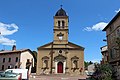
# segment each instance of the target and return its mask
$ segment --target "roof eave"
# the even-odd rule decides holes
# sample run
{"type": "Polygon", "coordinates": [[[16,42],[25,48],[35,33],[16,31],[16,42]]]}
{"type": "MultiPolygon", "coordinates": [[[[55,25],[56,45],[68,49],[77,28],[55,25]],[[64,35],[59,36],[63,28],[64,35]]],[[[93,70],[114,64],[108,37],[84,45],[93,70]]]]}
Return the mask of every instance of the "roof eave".
{"type": "Polygon", "coordinates": [[[109,23],[102,31],[106,31],[107,28],[117,19],[120,15],[120,10],[115,16],[109,23]]]}
{"type": "Polygon", "coordinates": [[[78,47],[83,50],[86,48],[83,47],[78,45],[71,42],[68,42],[78,47]]]}
{"type": "Polygon", "coordinates": [[[38,50],[43,48],[44,47],[53,43],[54,42],[49,42],[51,43],[48,43],[44,45],[37,48],[38,50]]]}

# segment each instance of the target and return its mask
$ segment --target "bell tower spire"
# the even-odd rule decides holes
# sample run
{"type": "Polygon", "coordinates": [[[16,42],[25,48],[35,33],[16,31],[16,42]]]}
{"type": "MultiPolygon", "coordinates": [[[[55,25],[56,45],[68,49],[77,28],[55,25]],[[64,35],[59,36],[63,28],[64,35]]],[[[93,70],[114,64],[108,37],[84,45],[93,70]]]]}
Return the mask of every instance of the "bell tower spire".
{"type": "Polygon", "coordinates": [[[56,13],[54,17],[54,30],[53,28],[54,32],[54,42],[52,43],[57,44],[68,44],[68,30],[69,32],[68,27],[68,17],[65,11],[65,10],[62,9],[62,4],[61,7],[56,13]]]}

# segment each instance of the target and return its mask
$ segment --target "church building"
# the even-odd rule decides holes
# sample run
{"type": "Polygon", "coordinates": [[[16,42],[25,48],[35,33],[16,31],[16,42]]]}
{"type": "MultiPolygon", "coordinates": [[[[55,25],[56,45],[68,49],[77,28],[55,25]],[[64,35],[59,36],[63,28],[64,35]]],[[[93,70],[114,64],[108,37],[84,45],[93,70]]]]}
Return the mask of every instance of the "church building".
{"type": "Polygon", "coordinates": [[[78,45],[71,42],[69,42],[68,37],[69,33],[69,29],[68,25],[69,21],[69,17],[68,16],[63,8],[60,8],[56,13],[54,17],[54,27],[53,31],[54,37],[53,42],[51,42],[42,46],[38,47],[37,64],[37,75],[44,74],[66,74],[79,75],[83,75],[84,73],[84,47],[78,45]]]}

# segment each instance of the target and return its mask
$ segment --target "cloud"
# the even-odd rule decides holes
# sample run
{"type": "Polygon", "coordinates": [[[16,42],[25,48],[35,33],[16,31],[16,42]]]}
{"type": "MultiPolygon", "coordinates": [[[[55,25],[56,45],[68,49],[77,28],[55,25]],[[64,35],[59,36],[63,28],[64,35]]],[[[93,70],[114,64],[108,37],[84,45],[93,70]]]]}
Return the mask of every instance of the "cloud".
{"type": "Polygon", "coordinates": [[[82,30],[86,31],[98,31],[102,30],[106,27],[108,23],[102,22],[100,22],[96,24],[91,27],[87,27],[82,30]]]}
{"type": "Polygon", "coordinates": [[[117,14],[120,10],[120,7],[117,11],[116,9],[115,11],[117,14]]]}
{"type": "Polygon", "coordinates": [[[100,63],[101,59],[95,59],[91,61],[94,63],[100,63]]]}
{"type": "Polygon", "coordinates": [[[8,35],[12,35],[16,32],[17,32],[19,28],[18,27],[17,25],[13,23],[11,24],[7,24],[0,22],[0,44],[5,45],[10,45],[8,46],[16,45],[16,41],[14,40],[12,40],[8,38],[5,37],[8,35]]]}
{"type": "Polygon", "coordinates": [[[8,46],[16,45],[16,41],[15,40],[11,40],[2,36],[0,36],[0,43],[3,45],[10,45],[8,46]]]}
{"type": "Polygon", "coordinates": [[[10,24],[5,24],[1,22],[0,23],[0,31],[1,35],[11,35],[16,32],[18,31],[18,26],[15,24],[14,23],[10,24]]]}

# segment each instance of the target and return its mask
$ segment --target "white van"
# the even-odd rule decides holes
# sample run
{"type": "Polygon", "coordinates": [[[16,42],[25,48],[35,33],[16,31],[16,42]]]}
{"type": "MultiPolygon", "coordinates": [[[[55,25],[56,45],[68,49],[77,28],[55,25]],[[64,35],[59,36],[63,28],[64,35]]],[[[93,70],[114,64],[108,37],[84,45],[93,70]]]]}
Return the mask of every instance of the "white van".
{"type": "Polygon", "coordinates": [[[9,69],[5,70],[5,72],[14,73],[19,73],[23,76],[21,76],[22,80],[28,80],[29,79],[28,76],[28,69],[9,69]]]}

